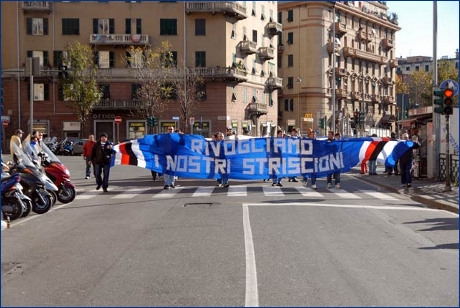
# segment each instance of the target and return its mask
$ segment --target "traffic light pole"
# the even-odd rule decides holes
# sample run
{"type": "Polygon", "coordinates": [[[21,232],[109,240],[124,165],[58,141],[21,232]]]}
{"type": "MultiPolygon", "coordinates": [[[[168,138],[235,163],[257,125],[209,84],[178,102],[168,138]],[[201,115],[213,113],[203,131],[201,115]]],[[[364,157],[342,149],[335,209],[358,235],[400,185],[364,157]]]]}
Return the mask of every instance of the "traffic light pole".
{"type": "Polygon", "coordinates": [[[450,160],[450,151],[449,147],[450,147],[449,143],[450,127],[450,117],[448,114],[445,116],[446,120],[446,169],[446,173],[445,171],[446,181],[444,191],[445,192],[451,191],[451,179],[450,160]]]}

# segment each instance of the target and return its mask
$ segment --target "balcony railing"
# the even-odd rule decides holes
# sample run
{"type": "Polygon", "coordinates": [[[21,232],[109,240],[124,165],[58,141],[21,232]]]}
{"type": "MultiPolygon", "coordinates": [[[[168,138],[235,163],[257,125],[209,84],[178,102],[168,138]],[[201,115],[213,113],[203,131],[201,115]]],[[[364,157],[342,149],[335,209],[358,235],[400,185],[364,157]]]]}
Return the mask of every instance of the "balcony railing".
{"type": "Polygon", "coordinates": [[[343,89],[337,89],[335,90],[336,96],[337,100],[338,99],[342,98],[347,97],[347,92],[343,89]]]}
{"type": "Polygon", "coordinates": [[[393,104],[394,102],[394,97],[390,96],[383,96],[383,103],[388,104],[393,104]]]}
{"type": "Polygon", "coordinates": [[[371,97],[371,101],[374,102],[379,103],[380,101],[380,95],[374,94],[372,94],[371,97]]]}
{"type": "Polygon", "coordinates": [[[266,82],[267,87],[270,89],[282,88],[282,78],[276,77],[269,77],[266,82]]]}
{"type": "Polygon", "coordinates": [[[339,52],[340,50],[340,44],[339,46],[336,42],[334,45],[334,42],[328,42],[327,45],[327,52],[330,54],[332,54],[334,46],[335,44],[335,52],[339,52]]]}
{"type": "Polygon", "coordinates": [[[257,43],[252,41],[246,40],[244,40],[240,42],[240,48],[241,52],[248,54],[253,54],[257,52],[257,43]]]}
{"type": "Polygon", "coordinates": [[[391,68],[395,68],[398,67],[398,60],[395,59],[391,59],[389,63],[391,68]]]}
{"type": "Polygon", "coordinates": [[[213,13],[220,12],[226,14],[230,14],[238,19],[243,19],[247,18],[246,7],[236,2],[198,2],[192,1],[194,2],[186,2],[186,13],[199,12],[206,12],[213,13]]]}
{"type": "Polygon", "coordinates": [[[361,92],[356,91],[352,91],[354,92],[351,92],[351,99],[354,101],[362,101],[363,97],[362,99],[362,95],[361,92]]]}
{"type": "Polygon", "coordinates": [[[277,22],[269,22],[267,26],[268,28],[269,34],[273,36],[274,35],[281,34],[282,32],[282,24],[277,22]]]}
{"type": "Polygon", "coordinates": [[[385,85],[391,85],[392,83],[392,79],[390,77],[386,76],[385,75],[382,79],[382,83],[385,85]]]}
{"type": "Polygon", "coordinates": [[[335,76],[338,77],[342,77],[346,75],[346,70],[343,68],[336,67],[335,70],[335,76]]]}
{"type": "Polygon", "coordinates": [[[335,29],[335,33],[338,35],[342,35],[346,33],[347,33],[346,24],[345,24],[341,22],[336,22],[334,23],[335,29]]]}
{"type": "Polygon", "coordinates": [[[36,1],[33,1],[29,2],[22,2],[22,7],[23,11],[32,11],[51,12],[52,10],[52,2],[44,2],[36,1]]]}
{"type": "Polygon", "coordinates": [[[274,52],[274,48],[270,47],[260,47],[258,50],[258,54],[260,59],[264,60],[268,60],[273,59],[275,54],[274,52]]]}
{"type": "Polygon", "coordinates": [[[255,103],[250,103],[247,108],[250,113],[255,113],[259,115],[262,114],[267,114],[268,112],[268,106],[267,104],[255,103]]]}
{"type": "Polygon", "coordinates": [[[343,54],[345,58],[350,57],[354,58],[358,58],[377,63],[381,64],[385,64],[388,61],[387,58],[382,56],[376,55],[370,52],[364,51],[350,47],[344,47],[343,50],[343,54]]]}
{"type": "Polygon", "coordinates": [[[133,35],[129,34],[90,34],[90,44],[97,45],[144,45],[149,44],[149,35],[141,34],[137,34],[133,35]]]}

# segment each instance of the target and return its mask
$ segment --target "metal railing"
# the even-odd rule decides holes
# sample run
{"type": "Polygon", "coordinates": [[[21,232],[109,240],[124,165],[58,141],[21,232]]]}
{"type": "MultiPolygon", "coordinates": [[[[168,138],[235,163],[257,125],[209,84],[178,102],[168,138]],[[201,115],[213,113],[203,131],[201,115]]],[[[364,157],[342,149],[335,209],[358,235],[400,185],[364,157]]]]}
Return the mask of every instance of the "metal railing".
{"type": "MultiPolygon", "coordinates": [[[[451,175],[450,173],[452,183],[456,183],[456,185],[458,185],[459,177],[459,155],[450,154],[449,156],[451,171],[450,169],[451,175]]],[[[445,181],[446,179],[447,169],[446,171],[447,161],[446,154],[442,153],[441,153],[439,157],[439,174],[438,176],[440,181],[445,181]]]]}

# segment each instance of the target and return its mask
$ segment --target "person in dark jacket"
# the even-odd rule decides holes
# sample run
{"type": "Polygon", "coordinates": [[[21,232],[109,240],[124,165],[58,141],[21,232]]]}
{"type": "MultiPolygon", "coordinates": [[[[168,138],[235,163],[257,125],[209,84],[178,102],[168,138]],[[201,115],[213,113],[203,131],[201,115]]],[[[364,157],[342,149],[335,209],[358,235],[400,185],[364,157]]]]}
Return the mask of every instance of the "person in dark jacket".
{"type": "MultiPolygon", "coordinates": [[[[420,147],[420,143],[414,140],[413,139],[413,144],[411,148],[412,149],[407,150],[399,159],[401,178],[401,183],[402,187],[407,187],[405,188],[410,189],[412,186],[412,177],[411,170],[412,168],[414,155],[413,154],[413,149],[417,149],[420,147]]],[[[403,140],[409,140],[409,135],[405,132],[402,137],[403,140]]]]}
{"type": "Polygon", "coordinates": [[[96,189],[98,190],[102,187],[104,192],[107,192],[108,185],[109,180],[109,176],[111,160],[112,155],[115,153],[113,149],[113,144],[107,140],[107,134],[103,132],[100,136],[100,140],[94,144],[91,153],[91,159],[94,169],[96,180],[97,185],[96,189]]]}

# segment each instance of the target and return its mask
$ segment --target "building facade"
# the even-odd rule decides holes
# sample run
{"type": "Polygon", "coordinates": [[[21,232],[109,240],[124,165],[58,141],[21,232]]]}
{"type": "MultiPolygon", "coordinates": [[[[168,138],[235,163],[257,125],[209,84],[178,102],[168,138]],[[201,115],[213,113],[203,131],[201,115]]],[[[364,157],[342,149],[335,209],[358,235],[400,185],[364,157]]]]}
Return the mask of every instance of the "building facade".
{"type": "Polygon", "coordinates": [[[283,33],[279,36],[278,55],[279,74],[283,79],[283,90],[280,94],[279,103],[279,125],[289,130],[293,127],[299,127],[303,134],[309,129],[314,129],[322,135],[334,127],[345,135],[367,135],[372,129],[379,128],[395,131],[396,102],[395,87],[395,69],[398,65],[395,55],[395,45],[396,32],[400,30],[396,14],[389,13],[384,1],[371,1],[299,2],[279,2],[278,7],[278,20],[283,26],[283,33]],[[359,126],[354,127],[351,120],[355,111],[361,112],[364,116],[359,126]]]}
{"type": "Polygon", "coordinates": [[[120,141],[142,137],[148,131],[147,119],[135,115],[136,104],[135,95],[136,82],[123,59],[129,46],[141,47],[149,45],[154,49],[167,40],[171,45],[171,50],[177,58],[183,61],[187,69],[198,71],[204,82],[204,94],[198,109],[187,119],[179,119],[178,103],[172,101],[158,118],[158,125],[153,132],[160,133],[171,125],[187,133],[200,134],[206,137],[231,125],[236,134],[246,133],[255,136],[267,136],[276,133],[278,109],[278,90],[282,85],[282,79],[277,76],[277,36],[282,33],[282,25],[276,21],[277,5],[276,1],[194,2],[154,2],[128,1],[118,2],[96,1],[92,2],[2,2],[2,83],[4,101],[2,115],[4,134],[9,137],[19,127],[26,131],[30,128],[31,103],[30,94],[33,90],[33,127],[51,136],[63,137],[80,137],[81,132],[98,134],[105,131],[111,140],[120,141]],[[94,106],[86,127],[82,127],[68,106],[73,102],[65,101],[59,86],[61,59],[67,45],[75,41],[91,46],[98,68],[97,77],[104,94],[103,99],[94,106]],[[40,73],[33,77],[32,87],[29,75],[24,71],[30,57],[39,57],[40,73]],[[121,124],[115,124],[115,117],[121,117],[121,124]]]}

